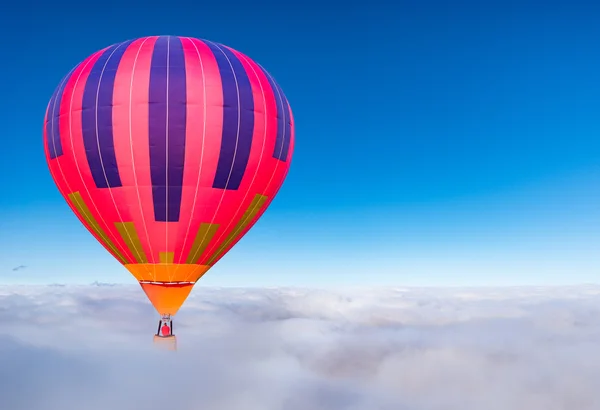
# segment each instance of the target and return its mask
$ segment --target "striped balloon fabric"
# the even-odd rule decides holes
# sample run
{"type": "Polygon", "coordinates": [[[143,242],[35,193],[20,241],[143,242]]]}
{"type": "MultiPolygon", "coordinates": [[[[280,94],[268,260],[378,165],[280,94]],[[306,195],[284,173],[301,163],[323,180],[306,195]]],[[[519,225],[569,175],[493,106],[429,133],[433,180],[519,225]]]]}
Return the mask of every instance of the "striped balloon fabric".
{"type": "Polygon", "coordinates": [[[102,245],[134,275],[159,313],[173,316],[187,297],[193,285],[255,224],[274,198],[287,175],[294,147],[294,123],[290,106],[280,87],[266,70],[242,53],[217,43],[187,37],[153,36],[123,42],[94,53],[78,65],[60,82],[48,105],[43,133],[45,150],[49,168],[56,185],[77,217],[102,245]]]}

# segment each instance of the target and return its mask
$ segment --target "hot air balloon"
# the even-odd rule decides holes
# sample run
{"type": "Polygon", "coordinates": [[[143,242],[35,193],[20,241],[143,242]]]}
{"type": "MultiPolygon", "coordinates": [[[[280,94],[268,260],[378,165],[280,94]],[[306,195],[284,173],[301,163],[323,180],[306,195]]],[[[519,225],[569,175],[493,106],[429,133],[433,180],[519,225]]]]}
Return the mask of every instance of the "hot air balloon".
{"type": "Polygon", "coordinates": [[[150,36],[118,43],[94,53],[71,70],[60,82],[48,104],[43,131],[45,154],[52,178],[71,209],[98,242],[133,275],[161,317],[155,339],[174,338],[172,320],[199,279],[227,253],[259,219],[276,195],[287,175],[294,148],[294,121],[289,103],[280,87],[267,71],[247,56],[229,47],[210,41],[178,36],[150,36]]]}

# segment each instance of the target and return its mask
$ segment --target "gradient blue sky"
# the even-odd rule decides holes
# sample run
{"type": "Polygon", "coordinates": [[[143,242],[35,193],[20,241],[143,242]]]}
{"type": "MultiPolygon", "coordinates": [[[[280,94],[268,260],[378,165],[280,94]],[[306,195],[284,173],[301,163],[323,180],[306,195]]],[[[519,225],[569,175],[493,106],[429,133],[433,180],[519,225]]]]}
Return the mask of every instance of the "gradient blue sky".
{"type": "Polygon", "coordinates": [[[600,282],[600,6],[574,2],[479,2],[419,1],[389,3],[372,1],[365,4],[322,2],[155,2],[52,3],[52,8],[15,3],[0,16],[1,79],[0,114],[3,126],[0,156],[0,250],[0,282],[51,282],[131,281],[127,273],[76,220],[53,184],[44,160],[41,131],[44,112],[52,91],[64,74],[89,54],[112,43],[146,35],[186,35],[221,42],[246,53],[270,71],[285,90],[295,114],[298,140],[290,173],[276,200],[255,228],[201,281],[207,285],[320,285],[355,284],[440,285],[548,284],[600,282]]]}

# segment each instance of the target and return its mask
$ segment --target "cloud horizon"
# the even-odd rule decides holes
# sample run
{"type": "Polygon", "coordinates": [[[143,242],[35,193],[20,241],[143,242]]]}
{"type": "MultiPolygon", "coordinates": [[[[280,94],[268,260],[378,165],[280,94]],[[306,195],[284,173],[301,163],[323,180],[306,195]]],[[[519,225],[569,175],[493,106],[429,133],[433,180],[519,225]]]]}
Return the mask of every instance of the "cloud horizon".
{"type": "Polygon", "coordinates": [[[600,286],[483,288],[385,288],[332,290],[301,288],[201,288],[194,291],[174,321],[180,349],[175,353],[156,349],[151,342],[158,317],[137,285],[96,284],[88,285],[36,286],[18,285],[0,286],[0,392],[8,409],[38,410],[162,408],[232,410],[476,410],[591,410],[600,408],[600,396],[596,387],[600,382],[600,286]]]}

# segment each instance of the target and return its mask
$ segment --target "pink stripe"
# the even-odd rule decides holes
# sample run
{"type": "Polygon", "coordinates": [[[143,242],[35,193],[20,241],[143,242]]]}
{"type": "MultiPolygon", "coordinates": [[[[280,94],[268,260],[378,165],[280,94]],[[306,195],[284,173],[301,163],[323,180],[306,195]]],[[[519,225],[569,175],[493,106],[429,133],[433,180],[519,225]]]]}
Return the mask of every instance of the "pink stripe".
{"type": "MultiPolygon", "coordinates": [[[[258,77],[262,72],[257,67],[250,64],[250,59],[237,51],[230,49],[241,62],[248,76],[252,87],[255,111],[254,120],[254,132],[248,164],[238,191],[228,191],[219,210],[217,222],[223,226],[219,230],[213,243],[206,249],[203,261],[208,260],[220,244],[234,231],[236,226],[250,205],[257,193],[261,193],[265,184],[261,174],[269,171],[267,159],[271,155],[268,155],[269,131],[273,133],[271,139],[274,147],[274,137],[276,130],[276,122],[274,127],[268,128],[270,115],[264,90],[268,83],[265,78],[258,77]]],[[[274,148],[271,146],[271,153],[274,148]]]]}
{"type": "Polygon", "coordinates": [[[68,113],[69,123],[65,133],[71,137],[68,143],[67,150],[73,153],[73,157],[67,178],[72,189],[79,191],[90,211],[106,233],[129,262],[135,260],[121,239],[114,223],[120,221],[108,189],[100,189],[96,188],[87,159],[83,139],[81,114],[83,97],[86,82],[94,63],[103,52],[98,52],[90,62],[81,71],[81,75],[69,90],[69,98],[72,94],[72,104],[70,100],[68,113]]]}
{"type": "Polygon", "coordinates": [[[223,97],[220,73],[213,53],[205,43],[196,39],[182,39],[186,64],[187,98],[188,103],[185,165],[179,234],[175,248],[175,261],[185,262],[201,223],[208,223],[212,219],[222,191],[212,188],[220,152],[223,121],[223,97]],[[204,91],[207,95],[204,102],[204,91]],[[204,70],[204,84],[202,79],[204,70]],[[206,107],[206,116],[203,114],[206,107]]]}
{"type": "Polygon", "coordinates": [[[277,133],[277,101],[273,90],[265,74],[255,62],[249,58],[242,55],[241,59],[251,67],[258,77],[264,94],[264,98],[266,102],[266,107],[265,111],[266,115],[267,141],[260,170],[254,185],[256,192],[261,194],[266,195],[265,191],[271,180],[275,170],[281,166],[280,161],[272,157],[271,155],[275,148],[277,133]]]}
{"type": "MultiPolygon", "coordinates": [[[[242,205],[244,212],[248,207],[256,194],[266,195],[268,199],[262,209],[242,231],[237,234],[236,238],[213,263],[218,262],[254,225],[264,213],[271,203],[279,190],[289,169],[294,141],[294,125],[293,120],[291,128],[292,139],[290,145],[289,159],[286,163],[273,158],[271,154],[275,148],[277,129],[277,103],[274,92],[264,73],[253,60],[235,50],[229,49],[238,56],[254,81],[259,80],[263,90],[266,101],[266,107],[265,112],[267,116],[266,126],[267,130],[267,143],[256,180],[248,190],[249,194],[242,205]]],[[[216,245],[223,240],[215,241],[211,249],[207,249],[205,263],[216,249],[216,245]]],[[[236,224],[242,216],[243,213],[234,218],[236,224]]],[[[228,229],[227,234],[232,230],[228,229]]]]}
{"type": "Polygon", "coordinates": [[[147,56],[152,46],[152,39],[142,38],[132,42],[122,56],[115,78],[113,98],[113,130],[115,151],[122,187],[113,189],[112,192],[118,207],[123,222],[133,222],[142,246],[142,250],[149,260],[153,260],[146,220],[150,219],[153,214],[153,208],[144,207],[140,185],[145,186],[139,174],[144,166],[143,158],[140,158],[140,151],[148,150],[148,143],[139,140],[146,134],[138,129],[134,130],[135,115],[141,115],[141,112],[134,113],[139,104],[134,103],[134,90],[141,89],[137,82],[139,75],[144,81],[144,70],[139,68],[144,64],[143,55],[147,56]]]}
{"type": "MultiPolygon", "coordinates": [[[[102,50],[87,58],[74,70],[65,87],[60,109],[60,125],[61,139],[64,155],[49,161],[50,171],[61,193],[77,217],[88,230],[101,244],[108,252],[118,259],[115,255],[94,232],[83,216],[73,207],[68,199],[68,194],[79,191],[91,213],[104,231],[111,235],[107,225],[103,223],[98,212],[91,204],[91,200],[86,191],[77,171],[71,136],[71,130],[80,130],[81,119],[81,103],[84,85],[91,67],[104,50],[102,50]],[[73,94],[76,85],[82,89],[78,96],[73,94]],[[73,101],[79,101],[79,108],[75,107],[76,103],[73,101]],[[75,120],[79,120],[79,125],[75,124],[75,120]]],[[[115,242],[116,247],[120,245],[115,242]]]]}
{"type": "MultiPolygon", "coordinates": [[[[158,253],[164,250],[158,248],[158,243],[164,245],[164,226],[160,226],[154,220],[154,212],[150,171],[149,132],[148,103],[151,59],[157,36],[140,39],[143,43],[138,54],[136,49],[137,59],[135,63],[135,70],[133,77],[133,82],[126,86],[128,91],[131,87],[131,97],[128,96],[127,107],[131,98],[131,145],[133,149],[133,162],[135,166],[135,180],[131,171],[130,182],[138,186],[134,190],[135,198],[130,203],[133,208],[140,208],[139,221],[136,225],[137,232],[148,259],[149,263],[158,263],[159,259],[158,253]],[[159,242],[157,238],[163,238],[159,242]]],[[[128,62],[133,57],[128,53],[128,62]]]]}
{"type": "MultiPolygon", "coordinates": [[[[269,186],[274,188],[268,190],[270,194],[262,209],[240,233],[238,233],[236,239],[228,246],[225,249],[213,262],[213,266],[235,246],[239,241],[257,222],[268,208],[280,189],[285,178],[289,170],[289,166],[291,157],[288,157],[288,162],[282,163],[287,165],[278,167],[275,177],[269,186]]],[[[245,209],[251,204],[248,203],[245,209]]],[[[269,158],[274,159],[270,155],[269,158]]]]}
{"type": "MultiPolygon", "coordinates": [[[[286,163],[286,166],[280,166],[277,170],[276,175],[270,185],[274,188],[268,190],[270,194],[262,209],[251,221],[237,236],[235,240],[231,244],[225,248],[224,252],[219,255],[213,262],[213,266],[235,246],[239,241],[256,223],[262,216],[269,207],[280,189],[286,177],[289,170],[289,165],[291,161],[291,155],[286,163]]],[[[292,128],[292,135],[294,135],[293,126],[292,128]]],[[[273,158],[270,155],[269,158],[273,158]]]]}
{"type": "Polygon", "coordinates": [[[266,98],[263,90],[264,86],[257,74],[257,70],[248,63],[249,58],[234,50],[230,49],[235,56],[239,59],[243,66],[250,81],[252,88],[254,103],[254,129],[251,149],[249,158],[245,173],[240,184],[239,191],[245,193],[248,189],[252,189],[256,186],[260,173],[263,172],[264,162],[267,151],[266,145],[267,139],[267,134],[266,125],[267,119],[270,114],[266,106],[266,98]]]}

